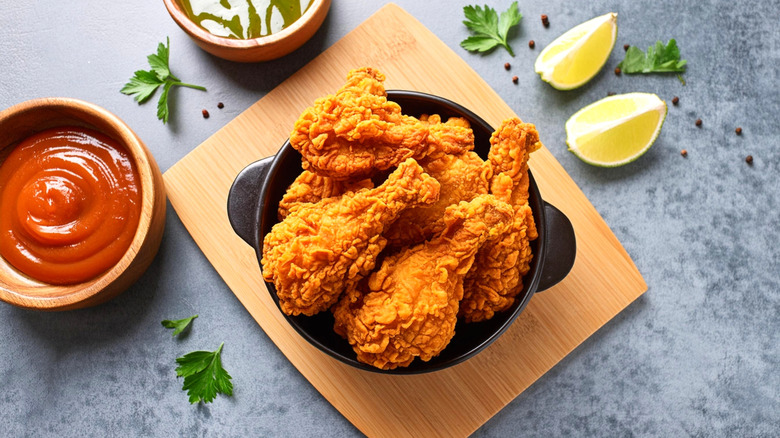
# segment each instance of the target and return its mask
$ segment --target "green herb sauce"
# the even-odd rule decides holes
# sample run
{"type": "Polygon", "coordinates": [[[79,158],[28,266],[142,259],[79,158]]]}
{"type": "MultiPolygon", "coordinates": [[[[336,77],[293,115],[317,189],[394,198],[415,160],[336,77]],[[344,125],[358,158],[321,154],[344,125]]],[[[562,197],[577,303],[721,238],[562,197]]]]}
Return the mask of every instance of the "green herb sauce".
{"type": "Polygon", "coordinates": [[[286,28],[302,16],[314,0],[178,0],[189,17],[198,25],[213,35],[236,39],[250,39],[275,34],[286,28]]]}

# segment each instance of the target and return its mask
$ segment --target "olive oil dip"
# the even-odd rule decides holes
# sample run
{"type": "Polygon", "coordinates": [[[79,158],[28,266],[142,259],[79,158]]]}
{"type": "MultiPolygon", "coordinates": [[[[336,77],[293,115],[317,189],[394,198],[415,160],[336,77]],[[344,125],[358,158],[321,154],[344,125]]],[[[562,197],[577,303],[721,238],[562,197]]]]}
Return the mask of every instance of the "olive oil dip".
{"type": "Polygon", "coordinates": [[[178,0],[187,14],[196,24],[215,36],[237,39],[251,39],[275,34],[288,27],[306,12],[313,0],[178,0]]]}

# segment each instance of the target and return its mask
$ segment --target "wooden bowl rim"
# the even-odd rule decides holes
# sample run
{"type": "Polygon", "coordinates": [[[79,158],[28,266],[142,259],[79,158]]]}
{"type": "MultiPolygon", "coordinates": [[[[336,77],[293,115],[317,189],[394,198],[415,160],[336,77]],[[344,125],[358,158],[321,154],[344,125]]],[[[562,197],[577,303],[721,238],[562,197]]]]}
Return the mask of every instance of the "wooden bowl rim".
{"type": "MultiPolygon", "coordinates": [[[[149,233],[152,223],[156,193],[161,188],[156,186],[154,173],[157,167],[140,138],[118,117],[109,111],[99,106],[79,99],[63,97],[50,97],[29,100],[15,105],[0,112],[0,127],[11,118],[26,113],[44,109],[53,111],[64,110],[75,113],[72,117],[84,123],[92,129],[110,137],[127,149],[136,165],[139,174],[142,199],[140,219],[134,237],[121,259],[109,270],[86,282],[70,285],[56,285],[33,280],[37,283],[23,291],[0,289],[0,300],[20,307],[43,310],[54,310],[71,306],[89,299],[101,293],[125,272],[132,264],[149,233]],[[25,292],[44,287],[62,293],[48,296],[40,296],[25,292]],[[107,132],[95,125],[94,120],[102,120],[116,133],[107,132]]],[[[0,150],[13,145],[13,143],[0,145],[0,150]]],[[[46,127],[39,130],[33,130],[30,134],[50,128],[46,127]]],[[[64,123],[52,126],[68,126],[64,123]]]]}
{"type": "Polygon", "coordinates": [[[267,47],[279,44],[315,20],[323,11],[327,11],[330,6],[331,0],[314,0],[305,13],[290,26],[278,33],[251,39],[234,39],[213,35],[193,22],[183,10],[177,0],[163,0],[170,15],[182,29],[192,37],[206,44],[233,49],[245,49],[267,47]]]}

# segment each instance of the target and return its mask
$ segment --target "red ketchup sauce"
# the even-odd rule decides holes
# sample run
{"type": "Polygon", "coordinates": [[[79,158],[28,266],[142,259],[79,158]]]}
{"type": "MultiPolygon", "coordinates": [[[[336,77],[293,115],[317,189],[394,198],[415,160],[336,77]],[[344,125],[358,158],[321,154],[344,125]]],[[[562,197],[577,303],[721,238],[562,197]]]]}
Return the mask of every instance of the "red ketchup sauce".
{"type": "Polygon", "coordinates": [[[141,192],[139,175],[129,152],[114,140],[98,132],[78,127],[51,129],[34,134],[19,143],[0,167],[0,254],[14,267],[31,278],[51,284],[70,284],[83,282],[96,277],[116,264],[130,246],[137,228],[141,212],[141,192]]]}

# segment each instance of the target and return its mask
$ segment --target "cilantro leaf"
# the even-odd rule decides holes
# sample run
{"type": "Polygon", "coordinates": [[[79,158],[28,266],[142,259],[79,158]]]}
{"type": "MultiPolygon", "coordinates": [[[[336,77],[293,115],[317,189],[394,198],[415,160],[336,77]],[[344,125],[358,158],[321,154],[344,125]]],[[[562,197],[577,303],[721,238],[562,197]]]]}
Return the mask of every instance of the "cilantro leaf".
{"type": "Polygon", "coordinates": [[[520,22],[522,15],[519,11],[517,1],[514,1],[507,10],[501,13],[500,18],[495,9],[485,5],[484,7],[467,5],[463,9],[466,20],[462,22],[474,35],[462,41],[460,46],[470,51],[486,52],[498,46],[502,46],[508,51],[511,56],[515,56],[507,41],[507,37],[509,30],[520,22]]]}
{"type": "Polygon", "coordinates": [[[187,318],[176,320],[164,320],[160,323],[166,328],[170,328],[174,329],[172,336],[175,336],[183,332],[198,315],[194,315],[187,318]]]}
{"type": "Polygon", "coordinates": [[[680,73],[684,72],[687,64],[687,60],[680,60],[680,52],[675,39],[670,39],[668,44],[664,45],[661,41],[657,41],[654,46],[649,47],[646,54],[636,47],[632,46],[627,50],[625,58],[618,66],[623,72],[628,74],[639,73],[670,73],[668,72],[680,73]]]}
{"type": "Polygon", "coordinates": [[[221,352],[224,344],[223,342],[215,352],[201,351],[194,351],[175,360],[179,365],[176,369],[177,377],[184,377],[183,390],[187,391],[190,403],[196,403],[200,401],[207,403],[212,402],[219,392],[231,397],[233,391],[232,378],[222,366],[221,359],[221,352]]]}
{"type": "Polygon", "coordinates": [[[181,82],[170,70],[169,63],[169,49],[170,41],[167,37],[167,45],[158,44],[157,53],[148,56],[147,59],[151,69],[150,71],[140,70],[136,71],[120,91],[124,94],[132,96],[139,104],[143,103],[151,97],[159,86],[163,85],[163,90],[158,101],[157,110],[157,116],[165,125],[169,118],[169,114],[168,98],[170,89],[174,86],[182,86],[197,89],[203,91],[207,91],[204,87],[181,82]]]}

